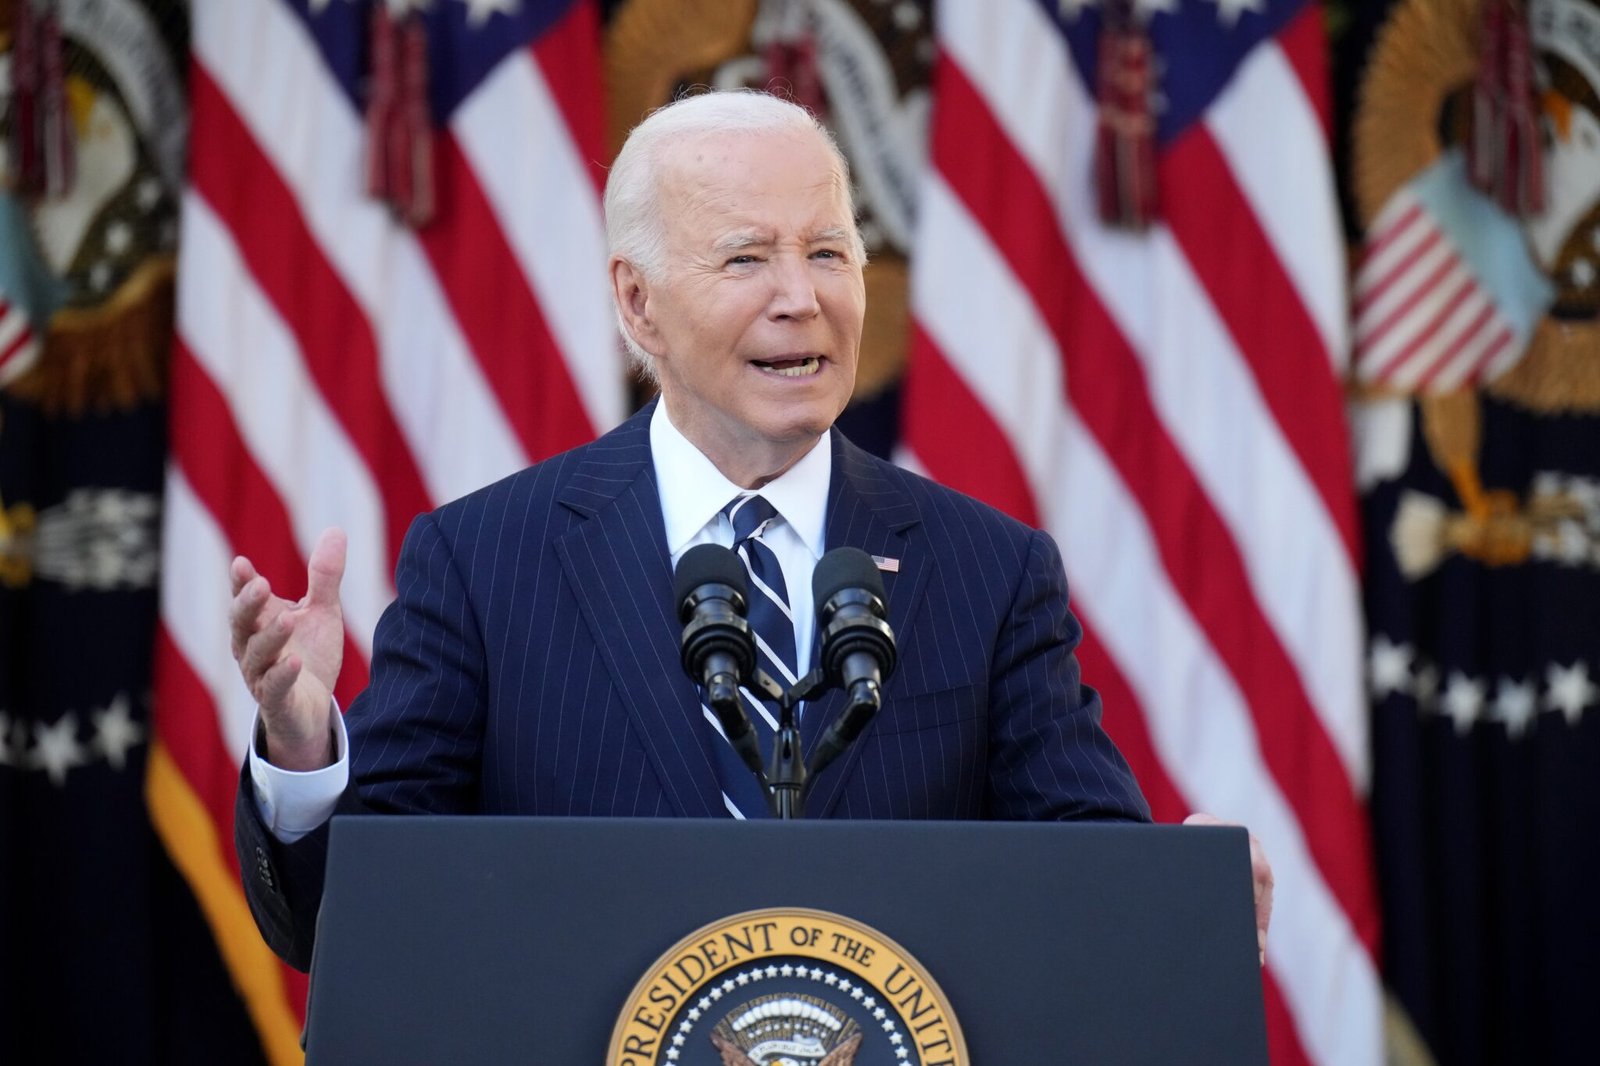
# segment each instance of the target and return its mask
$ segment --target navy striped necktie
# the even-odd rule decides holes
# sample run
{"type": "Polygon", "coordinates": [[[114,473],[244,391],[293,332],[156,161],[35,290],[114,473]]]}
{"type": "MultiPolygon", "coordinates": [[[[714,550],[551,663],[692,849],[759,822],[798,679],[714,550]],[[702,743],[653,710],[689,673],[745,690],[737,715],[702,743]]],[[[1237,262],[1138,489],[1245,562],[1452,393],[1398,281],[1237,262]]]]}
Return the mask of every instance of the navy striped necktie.
{"type": "MultiPolygon", "coordinates": [[[[782,518],[769,501],[757,494],[741,494],[721,510],[734,527],[733,548],[746,566],[748,580],[748,620],[756,640],[758,665],[785,689],[792,687],[798,678],[795,629],[786,584],[777,556],[763,538],[782,518]]],[[[735,817],[768,817],[769,810],[757,782],[725,740],[718,743],[718,769],[725,802],[735,817]]],[[[743,688],[744,705],[760,740],[764,761],[770,760],[778,725],[777,706],[755,697],[753,685],[743,688]]]]}

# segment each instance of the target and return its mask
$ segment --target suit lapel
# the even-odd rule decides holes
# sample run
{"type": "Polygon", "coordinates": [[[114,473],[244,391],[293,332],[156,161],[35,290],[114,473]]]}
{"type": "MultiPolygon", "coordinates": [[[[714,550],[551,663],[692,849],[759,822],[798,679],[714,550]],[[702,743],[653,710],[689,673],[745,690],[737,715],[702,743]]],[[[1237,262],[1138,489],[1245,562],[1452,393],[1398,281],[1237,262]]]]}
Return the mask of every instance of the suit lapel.
{"type": "MultiPolygon", "coordinates": [[[[891,626],[898,639],[910,632],[910,625],[922,598],[933,565],[918,531],[920,517],[913,502],[880,471],[875,460],[834,430],[832,434],[833,463],[829,494],[826,543],[827,550],[845,546],[856,547],[875,557],[898,560],[899,571],[883,573],[891,626]]],[[[813,782],[807,808],[809,817],[826,817],[841,797],[844,785],[857,766],[861,745],[859,740],[813,782]]],[[[809,706],[804,716],[805,742],[808,756],[829,724],[835,720],[845,699],[837,689],[809,706]]]]}
{"type": "Polygon", "coordinates": [[[721,816],[724,812],[710,745],[711,735],[700,717],[698,691],[681,667],[678,642],[681,629],[671,600],[672,574],[648,434],[653,403],[586,450],[582,464],[560,495],[562,504],[589,519],[556,540],[555,548],[579,601],[581,611],[656,770],[663,789],[680,816],[721,816]]]}

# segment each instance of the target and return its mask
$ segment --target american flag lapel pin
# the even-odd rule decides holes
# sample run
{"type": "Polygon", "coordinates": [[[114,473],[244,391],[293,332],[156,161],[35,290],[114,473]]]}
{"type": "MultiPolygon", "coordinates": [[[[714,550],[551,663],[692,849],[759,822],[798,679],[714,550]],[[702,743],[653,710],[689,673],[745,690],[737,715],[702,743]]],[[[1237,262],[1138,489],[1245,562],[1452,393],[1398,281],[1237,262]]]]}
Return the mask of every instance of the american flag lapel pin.
{"type": "Polygon", "coordinates": [[[874,563],[880,571],[891,573],[898,573],[900,566],[900,559],[873,555],[871,557],[874,563]]]}

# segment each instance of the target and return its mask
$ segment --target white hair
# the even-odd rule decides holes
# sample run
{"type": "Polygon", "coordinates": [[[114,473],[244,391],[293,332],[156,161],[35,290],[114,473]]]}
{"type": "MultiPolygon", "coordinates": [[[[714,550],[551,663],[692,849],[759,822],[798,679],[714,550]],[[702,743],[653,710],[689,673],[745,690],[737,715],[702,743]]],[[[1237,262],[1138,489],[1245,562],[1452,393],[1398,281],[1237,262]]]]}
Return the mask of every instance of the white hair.
{"type": "MultiPolygon", "coordinates": [[[[831,153],[851,211],[850,239],[858,262],[865,263],[865,248],[855,222],[848,164],[829,130],[804,107],[759,90],[728,90],[685,96],[657,109],[631,130],[611,167],[605,187],[603,205],[609,256],[627,261],[648,281],[658,280],[665,271],[666,237],[659,200],[663,160],[669,147],[688,138],[727,133],[748,134],[807,132],[818,134],[831,153]]],[[[634,365],[652,382],[656,377],[651,359],[630,333],[619,306],[616,310],[620,333],[634,365]]]]}

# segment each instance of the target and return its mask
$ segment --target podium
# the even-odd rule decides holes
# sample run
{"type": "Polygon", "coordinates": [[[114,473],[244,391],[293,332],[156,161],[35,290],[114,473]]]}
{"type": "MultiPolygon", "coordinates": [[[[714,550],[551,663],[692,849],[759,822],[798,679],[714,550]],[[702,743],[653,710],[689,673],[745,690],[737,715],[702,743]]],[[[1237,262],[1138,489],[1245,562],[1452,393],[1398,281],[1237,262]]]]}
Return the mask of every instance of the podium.
{"type": "Polygon", "coordinates": [[[967,1051],[959,1060],[931,1050],[920,1061],[1009,1066],[1032,1064],[1267,1064],[1262,988],[1256,951],[1247,835],[1242,829],[1107,824],[808,822],[373,816],[335,819],[316,941],[306,1035],[309,1066],[465,1063],[556,1066],[655,1061],[683,1066],[724,1061],[708,1041],[714,1019],[726,1012],[721,1032],[749,1038],[753,1008],[737,1018],[736,1002],[768,1002],[767,1014],[837,993],[838,983],[865,994],[828,1010],[863,1033],[855,1066],[917,1062],[917,1042],[935,1044],[923,1007],[937,990],[967,1051]],[[912,1000],[910,969],[900,967],[887,980],[849,980],[853,934],[812,937],[812,959],[840,951],[837,983],[805,960],[782,960],[785,946],[740,970],[738,936],[699,947],[683,938],[734,916],[775,909],[819,912],[858,923],[913,959],[934,988],[912,1000]],[[632,1058],[617,1057],[625,1009],[638,1033],[632,1058]],[[892,1055],[864,1001],[888,1013],[877,1021],[913,1054],[892,1055]],[[731,954],[725,999],[718,973],[704,974],[731,954]],[[779,972],[792,963],[807,986],[779,972]],[[765,973],[773,993],[757,997],[765,973]],[[674,1032],[693,1037],[673,1047],[674,1032]]]}

